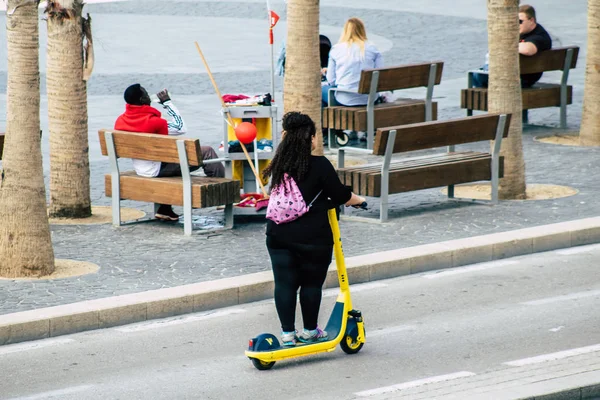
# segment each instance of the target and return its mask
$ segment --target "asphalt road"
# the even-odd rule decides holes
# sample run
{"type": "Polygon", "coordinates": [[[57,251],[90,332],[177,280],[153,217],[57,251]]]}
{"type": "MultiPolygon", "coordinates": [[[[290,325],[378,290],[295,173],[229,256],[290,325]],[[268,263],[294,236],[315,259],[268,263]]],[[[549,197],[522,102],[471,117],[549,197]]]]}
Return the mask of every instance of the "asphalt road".
{"type": "MultiPolygon", "coordinates": [[[[592,245],[423,274],[354,286],[353,304],[362,310],[366,320],[367,342],[360,353],[350,356],[341,351],[278,363],[269,372],[256,371],[243,353],[248,339],[261,331],[277,332],[278,325],[272,300],[221,310],[14,345],[0,347],[0,399],[193,399],[310,398],[329,399],[352,398],[365,391],[426,378],[466,371],[472,373],[513,368],[503,363],[541,355],[600,344],[600,316],[597,311],[600,304],[600,279],[597,272],[600,245],[592,245]]],[[[328,290],[323,302],[322,321],[324,325],[336,293],[328,290]]]]}

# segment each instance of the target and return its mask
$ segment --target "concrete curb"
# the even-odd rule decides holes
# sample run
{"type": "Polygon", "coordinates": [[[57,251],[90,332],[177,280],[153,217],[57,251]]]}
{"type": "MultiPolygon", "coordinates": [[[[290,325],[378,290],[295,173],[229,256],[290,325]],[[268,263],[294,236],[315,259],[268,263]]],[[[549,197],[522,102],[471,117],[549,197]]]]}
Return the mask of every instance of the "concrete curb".
{"type": "Polygon", "coordinates": [[[600,383],[598,384],[592,384],[579,387],[557,391],[548,394],[526,397],[521,398],[517,400],[592,400],[600,398],[600,383]]]}
{"type": "MultiPolygon", "coordinates": [[[[88,301],[4,315],[0,315],[0,345],[52,337],[95,329],[106,328],[154,319],[242,304],[272,298],[274,285],[271,271],[187,285],[88,301]]],[[[431,244],[346,258],[350,283],[361,283],[517,256],[558,249],[596,243],[600,243],[600,217],[585,219],[431,244]]],[[[338,283],[335,262],[331,265],[325,287],[336,287],[338,283]]]]}

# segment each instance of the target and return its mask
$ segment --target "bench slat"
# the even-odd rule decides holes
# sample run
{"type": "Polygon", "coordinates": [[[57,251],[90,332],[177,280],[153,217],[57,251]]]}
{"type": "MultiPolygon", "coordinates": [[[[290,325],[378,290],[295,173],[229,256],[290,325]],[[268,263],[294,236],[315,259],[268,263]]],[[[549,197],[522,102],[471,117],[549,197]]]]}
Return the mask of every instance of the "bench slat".
{"type": "Polygon", "coordinates": [[[117,157],[122,158],[128,158],[175,163],[179,163],[179,157],[176,142],[178,140],[184,140],[189,165],[194,166],[202,165],[202,157],[200,149],[200,144],[198,139],[186,139],[182,137],[144,133],[135,133],[104,129],[99,131],[99,136],[101,151],[104,156],[108,154],[104,132],[108,131],[113,132],[113,138],[117,152],[117,157]]]}
{"type": "MultiPolygon", "coordinates": [[[[121,174],[120,180],[121,190],[121,199],[168,204],[183,206],[183,183],[181,177],[155,178],[148,178],[137,176],[133,170],[121,174]]],[[[239,181],[223,178],[215,178],[192,176],[192,208],[203,208],[229,204],[239,201],[239,181]]],[[[112,197],[111,174],[105,174],[105,191],[107,197],[112,197]]]]}
{"type": "MultiPolygon", "coordinates": [[[[407,99],[403,99],[393,103],[387,103],[376,106],[374,112],[375,127],[407,124],[421,122],[425,121],[425,104],[423,100],[407,99]]],[[[336,107],[323,108],[323,128],[329,128],[339,130],[367,131],[367,112],[366,107],[336,107]]],[[[438,102],[432,102],[432,120],[437,119],[438,109],[438,102]]]]}
{"type": "MultiPolygon", "coordinates": [[[[500,114],[488,114],[479,116],[442,121],[437,121],[383,128],[377,130],[373,152],[377,155],[384,155],[390,130],[397,130],[393,153],[396,153],[427,149],[438,147],[468,143],[495,139],[496,130],[500,114]]],[[[508,115],[503,137],[507,137],[510,124],[510,117],[508,115]]]]}
{"type": "MultiPolygon", "coordinates": [[[[453,184],[457,184],[491,179],[491,157],[444,164],[430,166],[424,166],[416,168],[390,172],[390,182],[389,193],[399,193],[410,191],[433,188],[453,184]]],[[[368,178],[369,180],[369,188],[372,195],[381,194],[381,180],[379,174],[370,174],[368,178]]]]}
{"type": "MultiPolygon", "coordinates": [[[[522,107],[524,110],[548,107],[560,107],[560,85],[548,83],[536,83],[532,88],[522,88],[522,107]]],[[[461,108],[483,111],[488,111],[488,90],[484,88],[461,89],[461,108]]],[[[567,84],[567,104],[572,104],[573,98],[573,87],[567,84]]]]}
{"type": "MultiPolygon", "coordinates": [[[[453,162],[465,161],[486,158],[490,157],[489,153],[471,152],[449,153],[439,154],[408,160],[397,160],[390,164],[390,171],[408,170],[425,167],[429,168],[438,165],[447,164],[453,162]]],[[[381,176],[381,165],[373,166],[366,168],[357,168],[350,172],[352,177],[353,187],[356,191],[365,195],[379,196],[380,192],[379,183],[375,188],[370,180],[371,175],[381,176]]]]}
{"type": "Polygon", "coordinates": [[[551,71],[563,70],[564,68],[566,54],[568,49],[573,49],[573,57],[570,65],[570,69],[576,68],[579,50],[579,47],[575,46],[570,46],[566,47],[556,48],[540,52],[533,56],[520,55],[520,74],[528,74],[551,71]]]}
{"type": "Polygon", "coordinates": [[[358,92],[364,94],[368,94],[370,90],[370,86],[373,72],[378,70],[379,74],[379,79],[377,89],[378,92],[404,89],[427,86],[429,81],[429,73],[431,64],[437,64],[437,68],[435,82],[436,85],[440,84],[443,70],[443,61],[433,61],[433,62],[381,68],[377,69],[366,69],[362,71],[359,85],[358,92]]]}

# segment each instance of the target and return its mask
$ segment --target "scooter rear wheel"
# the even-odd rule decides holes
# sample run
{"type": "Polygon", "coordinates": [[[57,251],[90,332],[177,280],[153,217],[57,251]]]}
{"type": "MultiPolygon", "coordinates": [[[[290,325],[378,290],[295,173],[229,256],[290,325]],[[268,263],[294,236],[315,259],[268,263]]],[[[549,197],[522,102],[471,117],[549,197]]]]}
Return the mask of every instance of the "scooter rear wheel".
{"type": "Polygon", "coordinates": [[[274,365],[276,361],[269,362],[263,361],[255,358],[251,358],[252,363],[256,369],[261,370],[267,370],[271,369],[274,365]]]}
{"type": "Polygon", "coordinates": [[[364,344],[365,343],[357,342],[355,338],[349,335],[345,335],[340,344],[341,349],[347,354],[355,354],[359,352],[362,348],[364,344]]]}

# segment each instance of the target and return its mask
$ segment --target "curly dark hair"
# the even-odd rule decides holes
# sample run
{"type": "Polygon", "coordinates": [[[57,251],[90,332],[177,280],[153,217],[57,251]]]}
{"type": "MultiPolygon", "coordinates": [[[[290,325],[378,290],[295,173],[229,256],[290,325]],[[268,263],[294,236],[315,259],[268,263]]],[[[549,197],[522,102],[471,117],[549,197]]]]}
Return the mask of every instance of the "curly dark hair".
{"type": "Polygon", "coordinates": [[[312,146],[312,139],[316,133],[316,128],[314,123],[309,116],[298,112],[289,112],[284,115],[282,123],[282,127],[285,132],[282,140],[277,149],[274,157],[269,165],[263,172],[263,177],[266,178],[271,175],[271,186],[275,187],[283,182],[285,172],[297,181],[302,181],[309,169],[312,146]]]}

